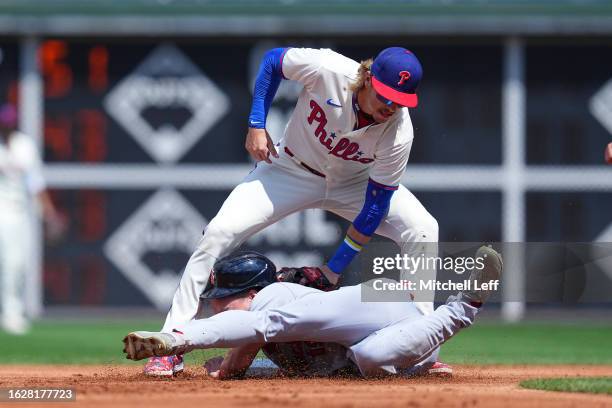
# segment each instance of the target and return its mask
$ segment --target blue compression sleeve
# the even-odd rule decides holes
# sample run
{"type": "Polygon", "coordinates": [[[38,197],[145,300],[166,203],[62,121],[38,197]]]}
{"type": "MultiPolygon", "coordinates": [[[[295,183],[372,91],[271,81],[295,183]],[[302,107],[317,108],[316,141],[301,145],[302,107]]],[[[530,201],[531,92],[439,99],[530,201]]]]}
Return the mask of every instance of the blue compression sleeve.
{"type": "Polygon", "coordinates": [[[361,211],[353,222],[354,228],[363,235],[371,236],[379,226],[383,218],[387,215],[390,205],[390,201],[393,194],[398,187],[396,186],[388,186],[377,183],[370,179],[368,183],[364,205],[361,211]]]}
{"type": "MultiPolygon", "coordinates": [[[[367,236],[371,236],[378,227],[388,212],[391,198],[397,187],[387,186],[377,183],[370,179],[368,185],[364,205],[361,211],[354,221],[352,226],[360,233],[367,236]]],[[[332,258],[326,265],[335,273],[340,274],[348,265],[352,260],[362,249],[362,245],[356,242],[347,235],[342,243],[332,258]]]]}
{"type": "Polygon", "coordinates": [[[249,127],[263,129],[265,128],[267,114],[282,79],[283,79],[282,68],[282,60],[288,48],[277,48],[267,51],[260,65],[254,88],[251,112],[249,118],[249,127]]]}

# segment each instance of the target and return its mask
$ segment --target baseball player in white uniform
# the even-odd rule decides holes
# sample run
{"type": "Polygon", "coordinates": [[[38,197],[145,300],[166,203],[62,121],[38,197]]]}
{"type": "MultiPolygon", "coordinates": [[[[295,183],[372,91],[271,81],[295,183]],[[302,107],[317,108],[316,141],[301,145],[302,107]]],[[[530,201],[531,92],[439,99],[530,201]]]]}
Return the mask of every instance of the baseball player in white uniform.
{"type": "Polygon", "coordinates": [[[5,331],[12,334],[24,334],[29,326],[24,307],[24,280],[27,268],[31,266],[29,262],[32,240],[32,197],[36,197],[42,205],[43,213],[52,224],[58,235],[63,227],[63,220],[56,211],[45,189],[45,184],[42,174],[42,165],[38,151],[32,138],[16,130],[17,120],[17,113],[13,105],[5,104],[0,107],[0,280],[0,294],[2,313],[2,326],[5,331]]]}
{"type": "MultiPolygon", "coordinates": [[[[402,254],[412,255],[426,250],[436,252],[435,246],[423,244],[438,241],[438,224],[416,197],[400,184],[408,159],[413,139],[413,129],[407,107],[417,107],[416,89],[422,76],[422,68],[416,56],[405,48],[391,47],[382,51],[375,59],[359,63],[328,49],[278,48],[270,50],[264,56],[256,81],[245,148],[259,164],[231,193],[204,231],[203,236],[186,267],[162,330],[166,331],[195,318],[199,305],[199,297],[204,289],[215,261],[233,251],[252,235],[292,213],[311,208],[321,208],[337,214],[352,222],[343,241],[332,258],[324,266],[305,268],[304,274],[312,286],[322,288],[333,286],[343,271],[375,232],[397,243],[402,254]],[[267,112],[282,79],[296,80],[304,85],[281,141],[275,146],[265,129],[267,112]]],[[[183,363],[179,355],[165,358],[153,358],[145,366],[145,375],[165,375],[182,371],[183,363]]],[[[417,299],[416,307],[426,314],[433,312],[432,295],[426,298],[417,299]]],[[[436,270],[421,270],[405,279],[434,279],[436,270]]]]}
{"type": "Polygon", "coordinates": [[[234,348],[224,360],[206,364],[212,377],[229,378],[244,373],[259,350],[268,344],[307,341],[334,343],[345,348],[329,349],[326,360],[332,365],[326,369],[331,372],[352,362],[364,377],[401,374],[425,363],[433,364],[441,345],[460,330],[471,325],[481,307],[490,295],[493,285],[485,287],[484,283],[499,281],[503,265],[500,254],[485,245],[477,251],[475,258],[485,260],[481,269],[474,268],[468,279],[474,283],[471,288],[449,298],[447,303],[425,317],[413,302],[362,302],[362,291],[376,291],[375,287],[369,283],[341,288],[337,291],[325,292],[295,284],[282,282],[270,283],[274,275],[274,269],[252,255],[240,256],[221,261],[219,274],[230,275],[223,284],[219,284],[208,291],[213,300],[212,308],[217,314],[208,319],[196,320],[165,333],[147,332],[133,332],[124,338],[124,351],[130,359],[138,360],[152,355],[161,356],[212,347],[234,348]],[[260,278],[252,278],[251,286],[265,286],[258,291],[234,280],[231,275],[240,275],[250,265],[261,270],[260,278]],[[233,290],[238,290],[239,294],[225,296],[233,290]],[[261,275],[272,275],[262,280],[261,275]],[[338,353],[345,353],[344,360],[338,353]]]}

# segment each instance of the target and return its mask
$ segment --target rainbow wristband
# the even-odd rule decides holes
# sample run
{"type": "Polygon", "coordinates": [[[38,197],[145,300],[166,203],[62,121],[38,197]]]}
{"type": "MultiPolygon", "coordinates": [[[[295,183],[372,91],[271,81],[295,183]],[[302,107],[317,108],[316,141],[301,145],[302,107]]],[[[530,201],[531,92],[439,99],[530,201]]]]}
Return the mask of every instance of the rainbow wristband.
{"type": "Polygon", "coordinates": [[[347,234],[341,244],[334,255],[327,264],[328,268],[334,273],[339,274],[349,265],[352,260],[362,249],[363,245],[350,238],[347,234]]]}

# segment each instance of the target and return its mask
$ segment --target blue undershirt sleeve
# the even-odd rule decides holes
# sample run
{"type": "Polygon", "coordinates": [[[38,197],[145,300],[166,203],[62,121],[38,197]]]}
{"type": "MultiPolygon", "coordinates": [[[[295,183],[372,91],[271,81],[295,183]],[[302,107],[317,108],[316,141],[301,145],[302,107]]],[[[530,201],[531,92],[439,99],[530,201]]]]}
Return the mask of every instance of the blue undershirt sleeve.
{"type": "Polygon", "coordinates": [[[282,60],[288,48],[275,48],[266,52],[260,65],[254,88],[252,106],[249,118],[249,127],[263,129],[265,128],[267,115],[271,104],[277,91],[281,81],[284,77],[282,71],[282,60]]]}

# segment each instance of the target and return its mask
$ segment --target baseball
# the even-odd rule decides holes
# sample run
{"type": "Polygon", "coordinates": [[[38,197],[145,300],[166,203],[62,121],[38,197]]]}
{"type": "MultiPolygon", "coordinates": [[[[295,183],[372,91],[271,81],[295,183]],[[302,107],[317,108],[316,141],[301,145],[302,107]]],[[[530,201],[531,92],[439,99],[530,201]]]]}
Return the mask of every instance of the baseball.
{"type": "Polygon", "coordinates": [[[605,150],[604,156],[607,164],[612,164],[612,142],[608,144],[605,150]]]}

